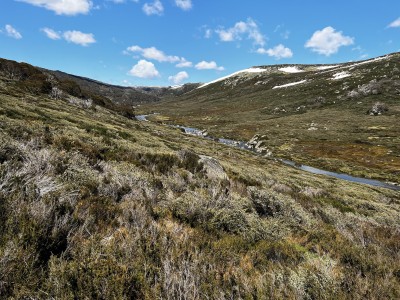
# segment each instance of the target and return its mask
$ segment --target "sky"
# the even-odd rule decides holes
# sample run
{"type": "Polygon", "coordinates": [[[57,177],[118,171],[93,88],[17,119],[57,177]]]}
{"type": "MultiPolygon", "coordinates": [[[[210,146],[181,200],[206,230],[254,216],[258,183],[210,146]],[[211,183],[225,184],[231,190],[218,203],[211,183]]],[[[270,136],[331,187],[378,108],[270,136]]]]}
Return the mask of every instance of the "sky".
{"type": "Polygon", "coordinates": [[[362,60],[400,51],[400,1],[394,0],[302,0],[270,1],[266,0],[58,0],[0,0],[0,57],[28,63],[45,68],[87,77],[115,85],[132,86],[172,86],[192,82],[207,82],[253,66],[280,64],[326,64],[362,60]]]}

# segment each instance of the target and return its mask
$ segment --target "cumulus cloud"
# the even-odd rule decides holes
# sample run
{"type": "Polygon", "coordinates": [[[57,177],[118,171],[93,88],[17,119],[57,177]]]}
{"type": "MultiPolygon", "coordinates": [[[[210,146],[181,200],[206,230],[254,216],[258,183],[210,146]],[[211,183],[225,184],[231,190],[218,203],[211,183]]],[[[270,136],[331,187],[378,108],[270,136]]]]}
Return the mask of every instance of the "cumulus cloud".
{"type": "Polygon", "coordinates": [[[224,67],[220,66],[219,67],[215,61],[206,62],[208,61],[202,61],[195,65],[195,67],[196,69],[201,70],[212,70],[223,71],[224,69],[224,67]]]}
{"type": "Polygon", "coordinates": [[[12,26],[8,24],[5,26],[6,34],[10,37],[11,37],[15,39],[22,39],[22,35],[12,26]]]}
{"type": "Polygon", "coordinates": [[[156,0],[152,3],[145,3],[143,6],[143,10],[146,15],[162,15],[164,10],[163,4],[162,4],[160,0],[156,0]]]}
{"type": "Polygon", "coordinates": [[[73,31],[58,32],[50,28],[46,27],[41,29],[42,32],[50,39],[54,40],[58,40],[63,39],[68,42],[83,46],[88,46],[91,44],[96,42],[96,41],[93,34],[89,33],[85,33],[78,31],[73,30],[73,31]]]}
{"type": "Polygon", "coordinates": [[[255,45],[264,46],[266,39],[264,35],[260,31],[255,21],[250,18],[246,22],[242,21],[236,23],[233,27],[226,29],[219,29],[215,31],[219,36],[220,40],[224,42],[229,42],[242,40],[244,37],[248,39],[252,40],[255,45]]]}
{"type": "Polygon", "coordinates": [[[57,40],[61,39],[61,37],[59,33],[50,28],[49,28],[45,27],[47,28],[42,28],[41,31],[45,33],[48,38],[53,40],[57,40]]]}
{"type": "Polygon", "coordinates": [[[89,33],[85,33],[78,31],[74,31],[67,31],[63,33],[63,36],[66,41],[72,43],[77,44],[83,46],[87,46],[91,44],[96,42],[95,38],[94,38],[93,34],[89,33]]]}
{"type": "Polygon", "coordinates": [[[58,15],[68,15],[87,14],[93,6],[92,2],[89,0],[18,0],[27,3],[53,11],[58,15]]]}
{"type": "Polygon", "coordinates": [[[182,83],[185,80],[189,78],[188,72],[182,71],[173,76],[169,76],[168,80],[174,84],[178,85],[182,83]]]}
{"type": "Polygon", "coordinates": [[[348,46],[354,44],[354,38],[348,36],[344,36],[342,32],[338,32],[333,28],[329,26],[321,30],[316,31],[308,41],[305,45],[306,48],[311,48],[311,50],[320,54],[328,56],[338,52],[339,48],[343,46],[348,46]]]}
{"type": "Polygon", "coordinates": [[[166,55],[163,51],[162,51],[154,47],[144,48],[136,45],[127,48],[127,52],[136,52],[141,54],[144,58],[158,61],[159,62],[167,62],[174,63],[179,62],[184,59],[177,56],[166,55]]]}
{"type": "Polygon", "coordinates": [[[183,58],[177,65],[176,63],[176,67],[181,68],[191,68],[193,65],[193,63],[189,61],[188,61],[183,58]]]}
{"type": "Polygon", "coordinates": [[[262,54],[266,54],[279,60],[279,59],[286,58],[290,58],[293,56],[293,52],[288,48],[281,44],[269,49],[259,48],[257,51],[257,53],[262,54]]]}
{"type": "Polygon", "coordinates": [[[175,4],[180,8],[183,10],[187,10],[186,11],[191,9],[193,5],[192,6],[192,1],[190,0],[175,0],[175,4]]]}
{"type": "Polygon", "coordinates": [[[388,25],[388,27],[393,28],[400,27],[400,18],[397,19],[388,25]]]}
{"type": "Polygon", "coordinates": [[[137,45],[129,47],[128,47],[125,52],[126,53],[138,53],[143,57],[149,60],[155,60],[159,62],[163,62],[176,63],[176,67],[182,68],[187,67],[192,67],[192,62],[186,60],[185,58],[173,55],[169,55],[165,54],[162,50],[160,50],[155,47],[143,48],[137,45]]]}
{"type": "Polygon", "coordinates": [[[145,60],[140,60],[137,64],[133,66],[131,70],[128,73],[128,75],[146,79],[152,79],[158,77],[160,77],[160,74],[153,63],[150,62],[145,60]]]}

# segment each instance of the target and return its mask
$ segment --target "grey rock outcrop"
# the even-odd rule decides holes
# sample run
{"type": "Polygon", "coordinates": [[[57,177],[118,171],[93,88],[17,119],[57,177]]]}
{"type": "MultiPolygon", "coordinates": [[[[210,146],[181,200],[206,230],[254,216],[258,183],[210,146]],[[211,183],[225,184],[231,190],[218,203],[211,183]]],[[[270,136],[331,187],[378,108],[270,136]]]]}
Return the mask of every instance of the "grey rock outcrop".
{"type": "Polygon", "coordinates": [[[367,111],[367,114],[377,116],[377,115],[381,115],[389,110],[386,104],[381,102],[376,102],[372,107],[371,109],[367,111]]]}
{"type": "Polygon", "coordinates": [[[262,135],[256,134],[246,143],[246,146],[250,149],[254,150],[256,152],[261,154],[265,154],[266,156],[270,156],[273,154],[272,153],[267,147],[267,145],[265,141],[267,138],[267,136],[266,135],[262,135]]]}
{"type": "Polygon", "coordinates": [[[225,180],[229,178],[228,177],[223,167],[219,162],[218,160],[212,157],[203,155],[200,155],[199,163],[203,163],[203,169],[206,173],[207,177],[211,179],[225,180]]]}

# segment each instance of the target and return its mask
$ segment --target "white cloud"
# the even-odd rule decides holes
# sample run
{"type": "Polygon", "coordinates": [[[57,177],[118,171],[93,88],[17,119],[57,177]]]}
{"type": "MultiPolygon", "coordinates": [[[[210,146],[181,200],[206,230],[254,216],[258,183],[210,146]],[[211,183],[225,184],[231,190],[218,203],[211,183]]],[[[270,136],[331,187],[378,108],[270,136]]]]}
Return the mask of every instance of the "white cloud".
{"type": "Polygon", "coordinates": [[[215,61],[206,62],[208,61],[202,61],[195,65],[195,67],[196,69],[201,70],[212,70],[223,71],[224,69],[224,67],[220,66],[219,67],[215,61]]]}
{"type": "Polygon", "coordinates": [[[310,39],[305,45],[306,48],[311,48],[312,51],[328,56],[338,52],[339,48],[343,46],[348,46],[354,44],[354,38],[348,36],[344,36],[342,32],[338,32],[333,28],[329,26],[321,30],[316,31],[310,39]]]}
{"type": "Polygon", "coordinates": [[[393,28],[400,27],[400,17],[388,25],[388,27],[393,28]]]}
{"type": "Polygon", "coordinates": [[[162,4],[160,0],[156,0],[152,3],[145,3],[143,6],[143,10],[146,15],[162,15],[164,10],[163,4],[162,4]]]}
{"type": "Polygon", "coordinates": [[[66,41],[69,42],[83,46],[87,46],[91,44],[96,42],[95,38],[94,38],[93,34],[89,33],[90,34],[79,32],[81,31],[67,31],[63,33],[63,36],[66,41]]]}
{"type": "Polygon", "coordinates": [[[129,75],[141,78],[150,79],[158,77],[160,77],[160,75],[154,64],[148,61],[144,60],[140,60],[137,64],[133,66],[131,70],[128,72],[128,76],[129,75]]]}
{"type": "Polygon", "coordinates": [[[213,33],[211,29],[206,29],[205,32],[204,37],[207,39],[211,38],[212,34],[213,33]]]}
{"type": "Polygon", "coordinates": [[[93,3],[89,0],[18,0],[27,3],[53,11],[58,15],[68,15],[87,14],[93,6],[93,3]]]}
{"type": "Polygon", "coordinates": [[[266,38],[260,31],[257,24],[250,18],[245,22],[241,21],[236,23],[233,27],[226,29],[219,29],[215,31],[219,36],[220,40],[224,42],[229,42],[242,40],[244,36],[248,39],[253,40],[254,45],[264,46],[266,38]]]}
{"type": "Polygon", "coordinates": [[[41,31],[45,33],[48,38],[53,40],[57,40],[61,39],[61,38],[60,34],[53,30],[54,29],[46,28],[42,28],[41,31]]]}
{"type": "Polygon", "coordinates": [[[182,58],[175,56],[166,55],[164,52],[154,47],[144,48],[136,45],[134,46],[128,47],[127,50],[129,52],[137,52],[141,54],[144,58],[158,61],[159,62],[167,62],[174,63],[178,62],[182,60],[182,58]]]}
{"type": "Polygon", "coordinates": [[[11,37],[15,39],[22,39],[22,35],[13,27],[11,25],[7,24],[5,27],[6,33],[9,37],[11,37]]]}
{"type": "Polygon", "coordinates": [[[176,65],[177,68],[189,68],[193,66],[193,63],[184,59],[183,57],[181,61],[181,62],[177,64],[176,65]]]}
{"type": "Polygon", "coordinates": [[[192,1],[190,0],[175,0],[175,4],[180,8],[183,10],[189,10],[191,9],[193,5],[192,6],[192,1]]]}
{"type": "Polygon", "coordinates": [[[272,48],[268,49],[260,48],[257,50],[257,53],[262,54],[266,54],[279,60],[279,59],[286,58],[290,58],[293,56],[293,52],[288,48],[281,44],[280,44],[272,48]]]}
{"type": "Polygon", "coordinates": [[[168,80],[174,84],[178,85],[182,83],[185,80],[189,78],[188,72],[182,71],[173,76],[169,76],[168,80]]]}
{"type": "Polygon", "coordinates": [[[140,53],[140,55],[149,60],[155,60],[159,62],[162,62],[177,63],[176,67],[181,68],[188,67],[192,67],[192,62],[186,60],[185,58],[177,56],[171,55],[167,55],[162,51],[154,47],[144,48],[136,45],[134,46],[128,47],[125,52],[126,53],[132,52],[133,53],[140,53]]]}

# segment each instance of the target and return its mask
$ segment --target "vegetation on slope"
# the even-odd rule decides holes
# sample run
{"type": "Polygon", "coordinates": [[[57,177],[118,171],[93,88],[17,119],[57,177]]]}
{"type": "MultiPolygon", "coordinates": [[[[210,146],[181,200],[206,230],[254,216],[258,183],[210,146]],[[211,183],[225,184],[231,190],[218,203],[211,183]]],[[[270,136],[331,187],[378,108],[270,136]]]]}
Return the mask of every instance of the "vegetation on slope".
{"type": "Polygon", "coordinates": [[[388,56],[368,61],[333,65],[328,70],[325,66],[309,65],[290,66],[303,72],[289,73],[278,69],[288,70],[288,66],[282,65],[263,67],[266,71],[262,73],[242,73],[200,88],[176,98],[143,107],[143,112],[154,111],[162,114],[157,117],[164,121],[168,118],[170,122],[205,129],[213,136],[231,138],[239,140],[249,140],[255,133],[265,137],[264,143],[272,152],[274,156],[291,159],[297,162],[334,171],[352,174],[356,176],[399,182],[400,172],[400,101],[400,53],[395,53],[388,56]],[[382,106],[381,115],[375,116],[372,110],[377,104],[382,106]],[[303,83],[286,87],[276,88],[287,84],[303,82],[303,83]]]}
{"type": "Polygon", "coordinates": [[[145,93],[135,88],[129,87],[125,87],[107,84],[87,78],[69,74],[59,71],[53,71],[42,69],[46,73],[52,75],[59,80],[73,82],[78,85],[83,89],[91,93],[99,94],[116,104],[133,105],[137,105],[141,103],[154,102],[161,100],[157,95],[153,95],[145,93]]]}
{"type": "Polygon", "coordinates": [[[309,174],[251,154],[210,141],[184,135],[179,130],[135,121],[99,105],[84,105],[80,102],[24,92],[6,78],[0,78],[0,298],[7,299],[261,299],[395,299],[400,297],[400,194],[393,191],[365,186],[309,174]]]}

